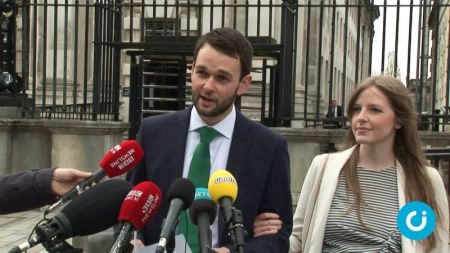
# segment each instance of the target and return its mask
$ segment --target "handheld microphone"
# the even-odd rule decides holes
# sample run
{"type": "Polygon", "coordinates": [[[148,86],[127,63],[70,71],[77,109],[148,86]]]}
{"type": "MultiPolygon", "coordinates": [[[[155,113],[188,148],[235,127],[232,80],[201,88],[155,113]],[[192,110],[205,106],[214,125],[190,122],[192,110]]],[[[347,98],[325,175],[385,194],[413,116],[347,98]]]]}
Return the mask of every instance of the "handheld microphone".
{"type": "Polygon", "coordinates": [[[208,185],[209,192],[213,200],[220,205],[220,210],[222,211],[225,222],[228,225],[230,234],[234,245],[235,251],[240,253],[244,251],[243,247],[245,243],[245,229],[244,231],[242,212],[234,207],[232,203],[233,203],[237,196],[238,188],[237,182],[231,173],[225,170],[218,170],[211,175],[209,180],[208,185]]]}
{"type": "Polygon", "coordinates": [[[23,252],[32,247],[40,243],[50,252],[57,247],[67,239],[76,236],[83,236],[93,234],[104,230],[116,224],[120,207],[124,198],[131,189],[131,184],[123,180],[108,180],[91,188],[77,198],[69,203],[55,216],[44,223],[36,227],[36,237],[33,238],[13,248],[9,253],[16,253],[23,252]]]}
{"type": "Polygon", "coordinates": [[[138,164],[142,158],[144,154],[143,150],[135,140],[127,140],[113,147],[103,158],[100,162],[99,165],[102,169],[97,170],[92,176],[84,180],[62,196],[58,201],[50,206],[45,212],[45,214],[53,212],[56,208],[74,198],[86,190],[86,188],[99,181],[107,175],[111,178],[128,172],[138,164]]]}
{"type": "Polygon", "coordinates": [[[224,215],[225,219],[227,223],[231,220],[232,214],[232,210],[233,206],[232,204],[235,200],[237,196],[238,188],[237,182],[231,173],[225,170],[218,170],[211,175],[208,184],[208,188],[211,198],[218,204],[219,204],[224,215]]]}
{"type": "Polygon", "coordinates": [[[168,189],[167,198],[170,203],[169,210],[162,228],[159,242],[156,249],[155,253],[162,253],[165,249],[172,233],[175,229],[180,213],[191,205],[193,201],[195,192],[195,187],[192,181],[188,179],[184,178],[179,178],[174,180],[168,189]]]}
{"type": "Polygon", "coordinates": [[[162,199],[161,189],[153,183],[149,181],[144,181],[135,186],[127,195],[121,206],[119,217],[119,221],[123,222],[123,226],[115,242],[110,251],[112,253],[127,252],[130,245],[129,243],[133,230],[133,228],[140,231],[146,225],[147,225],[157,212],[160,206],[162,199]]]}
{"type": "Polygon", "coordinates": [[[217,213],[217,206],[215,202],[213,202],[209,194],[208,189],[204,188],[196,188],[194,201],[189,209],[189,215],[191,220],[194,224],[198,226],[199,245],[202,253],[208,253],[212,246],[212,236],[211,232],[210,225],[213,224],[217,213]]]}

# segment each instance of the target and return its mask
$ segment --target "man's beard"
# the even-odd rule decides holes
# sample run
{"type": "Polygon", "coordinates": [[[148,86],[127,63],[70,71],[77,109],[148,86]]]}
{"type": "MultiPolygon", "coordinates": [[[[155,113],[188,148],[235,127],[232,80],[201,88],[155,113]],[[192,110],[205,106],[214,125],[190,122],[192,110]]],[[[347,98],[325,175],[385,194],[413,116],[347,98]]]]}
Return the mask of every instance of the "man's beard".
{"type": "Polygon", "coordinates": [[[236,93],[230,97],[218,104],[217,104],[215,100],[214,102],[216,106],[212,111],[208,110],[208,111],[201,109],[198,105],[198,101],[200,97],[200,95],[194,95],[193,97],[194,101],[194,105],[198,111],[199,115],[206,117],[215,117],[221,115],[227,111],[233,104],[236,96],[236,93]]]}

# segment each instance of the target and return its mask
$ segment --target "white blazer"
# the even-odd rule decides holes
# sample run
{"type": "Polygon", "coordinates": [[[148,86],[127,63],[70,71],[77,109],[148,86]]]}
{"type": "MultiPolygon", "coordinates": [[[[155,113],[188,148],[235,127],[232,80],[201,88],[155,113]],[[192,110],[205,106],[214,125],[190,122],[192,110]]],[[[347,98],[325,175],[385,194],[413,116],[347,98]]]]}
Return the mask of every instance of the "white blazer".
{"type": "MultiPolygon", "coordinates": [[[[319,155],[314,158],[306,176],[300,195],[296,210],[293,219],[293,229],[290,238],[290,252],[320,253],[322,248],[327,219],[332,200],[337,187],[338,179],[341,170],[348,159],[353,152],[355,147],[336,153],[319,155]],[[323,172],[322,181],[319,188],[320,171],[322,167],[326,162],[326,166],[323,172]],[[314,197],[317,196],[317,203],[314,197]]],[[[431,167],[426,167],[435,190],[438,205],[443,214],[444,221],[443,222],[444,227],[437,225],[439,241],[436,248],[431,251],[433,253],[448,253],[449,244],[449,212],[447,194],[442,179],[437,170],[431,167]]],[[[404,181],[405,180],[401,164],[397,160],[397,168],[399,209],[405,204],[404,181]]],[[[421,244],[416,241],[409,240],[402,235],[402,251],[408,253],[421,253],[425,252],[421,244]]]]}

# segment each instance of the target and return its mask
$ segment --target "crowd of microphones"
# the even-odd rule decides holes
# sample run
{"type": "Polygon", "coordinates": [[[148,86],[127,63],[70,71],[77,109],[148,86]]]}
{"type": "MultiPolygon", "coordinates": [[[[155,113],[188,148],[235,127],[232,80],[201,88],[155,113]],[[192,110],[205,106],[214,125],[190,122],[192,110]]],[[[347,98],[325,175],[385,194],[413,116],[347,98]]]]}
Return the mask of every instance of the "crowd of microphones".
{"type": "MultiPolygon", "coordinates": [[[[107,176],[111,178],[125,174],[136,166],[144,156],[144,152],[138,143],[133,140],[127,140],[113,147],[103,158],[99,164],[101,168],[61,197],[57,202],[47,208],[44,213],[44,217],[55,211],[61,209],[52,218],[44,218],[44,222],[37,224],[29,240],[11,249],[8,253],[17,253],[24,252],[40,243],[50,253],[75,253],[83,251],[72,246],[65,241],[75,236],[85,236],[98,233],[119,223],[123,226],[109,252],[116,253],[131,252],[132,248],[130,241],[134,232],[142,229],[150,222],[157,212],[164,198],[161,191],[157,185],[150,181],[145,181],[133,186],[127,181],[120,179],[101,180],[107,176]]],[[[232,205],[238,194],[237,182],[231,173],[225,170],[219,170],[211,174],[208,184],[208,188],[196,188],[191,180],[184,178],[178,178],[172,182],[166,194],[165,199],[169,204],[168,212],[162,226],[155,253],[173,252],[175,245],[175,232],[181,212],[188,209],[190,221],[198,226],[198,237],[201,253],[215,252],[212,248],[212,233],[210,227],[218,214],[218,206],[228,230],[233,243],[234,252],[241,253],[244,247],[245,235],[242,213],[232,205]]]]}

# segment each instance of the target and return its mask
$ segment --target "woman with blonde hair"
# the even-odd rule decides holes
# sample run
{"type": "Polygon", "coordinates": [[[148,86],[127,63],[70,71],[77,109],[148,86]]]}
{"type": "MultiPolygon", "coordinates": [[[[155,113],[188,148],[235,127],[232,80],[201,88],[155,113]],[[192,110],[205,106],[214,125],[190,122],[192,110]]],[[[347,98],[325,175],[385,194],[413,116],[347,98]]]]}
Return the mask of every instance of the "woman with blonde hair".
{"type": "Polygon", "coordinates": [[[349,133],[350,148],[338,153],[319,155],[315,157],[305,179],[294,216],[292,233],[290,237],[290,252],[408,252],[430,252],[441,253],[448,252],[449,224],[449,212],[446,192],[441,177],[435,168],[429,167],[422,150],[411,93],[397,78],[384,76],[374,76],[363,81],[352,94],[347,109],[347,114],[351,121],[351,129],[349,133]],[[420,241],[411,240],[400,234],[397,224],[397,215],[400,208],[411,201],[421,201],[430,206],[436,214],[436,226],[431,235],[420,241]]]}

